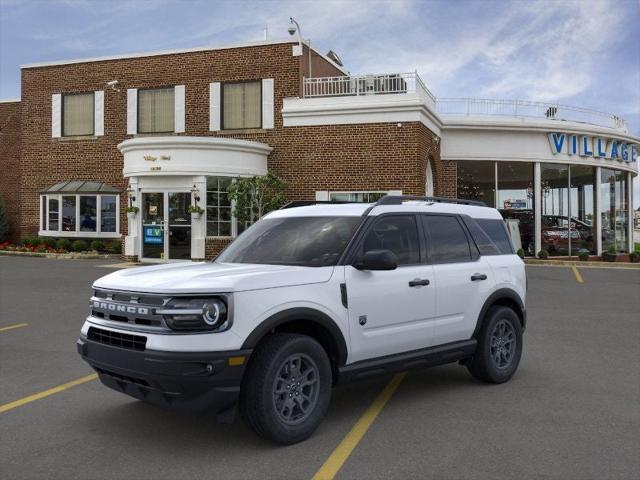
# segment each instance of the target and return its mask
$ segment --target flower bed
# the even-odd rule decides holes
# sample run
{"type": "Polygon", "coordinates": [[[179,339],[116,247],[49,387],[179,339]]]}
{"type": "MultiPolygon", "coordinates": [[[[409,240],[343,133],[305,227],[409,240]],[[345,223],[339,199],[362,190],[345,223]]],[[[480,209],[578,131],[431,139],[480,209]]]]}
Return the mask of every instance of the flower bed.
{"type": "Polygon", "coordinates": [[[12,252],[28,254],[49,254],[53,255],[74,253],[79,254],[121,254],[121,243],[119,239],[114,240],[107,242],[99,239],[89,240],[72,240],[65,238],[36,237],[36,238],[24,238],[19,245],[12,244],[6,241],[0,243],[0,252],[12,252]]]}

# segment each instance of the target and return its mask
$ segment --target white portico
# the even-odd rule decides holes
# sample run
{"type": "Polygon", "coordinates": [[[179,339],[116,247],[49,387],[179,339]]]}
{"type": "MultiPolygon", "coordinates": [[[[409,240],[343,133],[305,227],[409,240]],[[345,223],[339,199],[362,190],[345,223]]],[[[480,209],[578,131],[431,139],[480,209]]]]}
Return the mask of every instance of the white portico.
{"type": "Polygon", "coordinates": [[[146,261],[157,261],[203,259],[205,255],[205,239],[207,235],[207,177],[223,177],[232,178],[267,174],[267,157],[272,149],[269,145],[251,141],[214,137],[154,136],[133,138],[117,145],[124,157],[123,176],[129,179],[129,205],[138,208],[137,212],[128,214],[128,233],[125,239],[125,254],[146,261]],[[189,205],[203,208],[204,214],[188,214],[189,205]]]}

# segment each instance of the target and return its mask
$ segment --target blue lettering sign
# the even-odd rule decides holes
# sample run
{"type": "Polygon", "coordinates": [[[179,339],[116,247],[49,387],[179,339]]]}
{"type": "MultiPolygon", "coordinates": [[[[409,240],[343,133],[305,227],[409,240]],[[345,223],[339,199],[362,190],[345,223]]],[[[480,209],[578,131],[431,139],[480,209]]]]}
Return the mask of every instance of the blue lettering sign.
{"type": "Polygon", "coordinates": [[[144,232],[144,244],[150,244],[159,245],[163,244],[163,232],[161,227],[157,226],[144,226],[143,230],[144,232]]]}
{"type": "Polygon", "coordinates": [[[635,144],[634,143],[631,147],[631,160],[632,162],[636,162],[638,157],[638,146],[635,144]]]}
{"type": "Polygon", "coordinates": [[[613,159],[618,159],[618,143],[616,140],[612,140],[611,143],[611,151],[610,158],[613,159]]]}
{"type": "Polygon", "coordinates": [[[629,156],[628,155],[628,144],[624,143],[620,146],[621,157],[624,162],[628,161],[629,156]]]}
{"type": "Polygon", "coordinates": [[[602,138],[597,138],[596,142],[597,146],[595,150],[595,155],[601,157],[605,157],[607,152],[606,151],[606,142],[607,141],[602,138]]]}
{"type": "Polygon", "coordinates": [[[569,150],[569,155],[574,155],[578,154],[578,139],[577,135],[571,135],[571,142],[569,150]]]}
{"type": "Polygon", "coordinates": [[[591,138],[587,136],[583,136],[582,138],[581,136],[581,144],[580,155],[583,156],[593,156],[593,152],[591,142],[591,138]]]}
{"type": "Polygon", "coordinates": [[[565,138],[565,134],[552,133],[551,135],[550,133],[550,138],[552,147],[552,151],[554,154],[561,153],[563,149],[565,138]]]}

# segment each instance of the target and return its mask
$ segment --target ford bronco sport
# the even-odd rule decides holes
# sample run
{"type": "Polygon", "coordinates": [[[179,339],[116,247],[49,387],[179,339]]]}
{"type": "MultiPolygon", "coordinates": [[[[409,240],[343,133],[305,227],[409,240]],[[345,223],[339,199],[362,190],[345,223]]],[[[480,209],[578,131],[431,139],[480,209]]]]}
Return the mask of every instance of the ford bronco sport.
{"type": "Polygon", "coordinates": [[[88,315],[77,344],[79,354],[92,366],[106,386],[152,404],[217,413],[219,420],[232,420],[237,404],[244,419],[258,434],[285,445],[309,438],[326,414],[333,385],[381,373],[459,362],[476,378],[493,384],[509,381],[519,365],[526,319],[525,303],[526,279],[523,261],[515,254],[500,212],[477,202],[423,197],[386,196],[374,204],[330,204],[290,205],[265,216],[238,237],[212,262],[176,263],[121,270],[95,281],[88,315]]]}

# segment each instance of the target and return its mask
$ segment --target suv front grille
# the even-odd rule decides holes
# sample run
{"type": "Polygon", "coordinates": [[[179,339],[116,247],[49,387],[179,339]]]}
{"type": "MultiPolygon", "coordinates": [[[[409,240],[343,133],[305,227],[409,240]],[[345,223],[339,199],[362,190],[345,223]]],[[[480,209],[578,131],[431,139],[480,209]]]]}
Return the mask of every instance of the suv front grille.
{"type": "Polygon", "coordinates": [[[88,339],[102,344],[128,349],[140,351],[145,351],[147,338],[143,336],[126,334],[92,327],[90,327],[87,336],[88,339]]]}
{"type": "Polygon", "coordinates": [[[139,294],[101,290],[95,290],[90,302],[90,315],[94,317],[125,324],[169,330],[162,316],[156,313],[156,309],[161,309],[168,300],[168,298],[161,296],[145,294],[139,294]]]}

